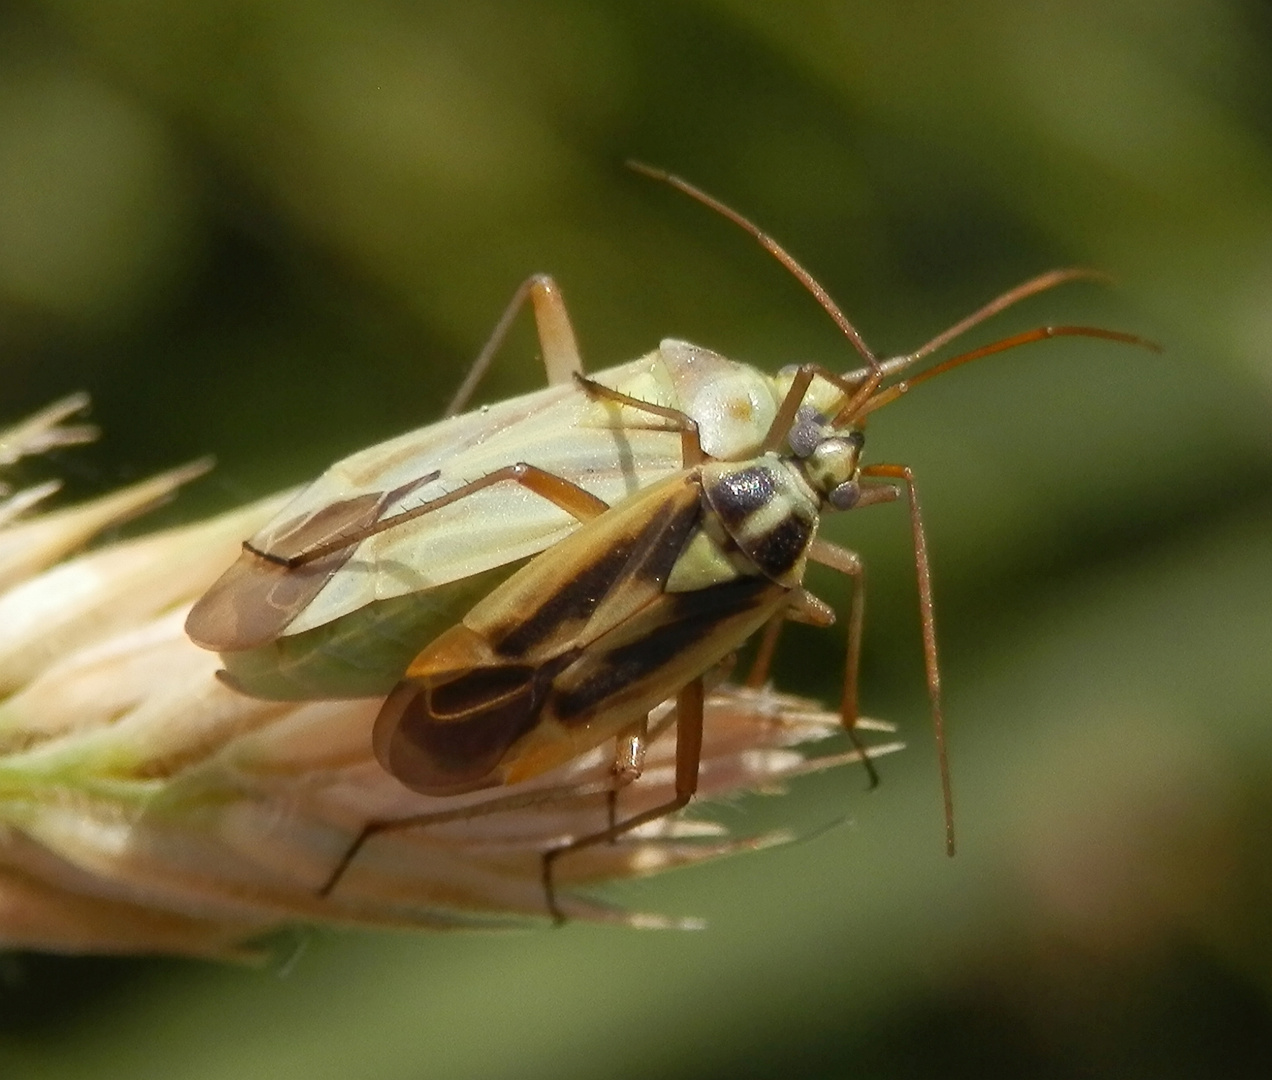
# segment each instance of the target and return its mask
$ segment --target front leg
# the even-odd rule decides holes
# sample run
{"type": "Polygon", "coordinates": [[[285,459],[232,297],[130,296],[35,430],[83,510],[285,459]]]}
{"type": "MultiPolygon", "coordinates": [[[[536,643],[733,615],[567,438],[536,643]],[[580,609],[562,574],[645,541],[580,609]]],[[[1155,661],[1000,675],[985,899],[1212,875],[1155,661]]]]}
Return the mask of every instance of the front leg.
{"type": "Polygon", "coordinates": [[[861,755],[872,788],[879,784],[878,774],[857,731],[860,663],[864,623],[864,565],[857,552],[817,539],[809,547],[809,559],[845,574],[851,579],[852,584],[847,633],[846,651],[840,708],[841,722],[854,747],[861,755]]]}
{"type": "Polygon", "coordinates": [[[862,469],[862,476],[880,477],[902,481],[908,495],[915,566],[919,596],[920,618],[926,675],[941,775],[947,855],[955,855],[952,791],[943,718],[940,674],[937,647],[930,563],[919,501],[912,471],[908,466],[896,464],[875,464],[862,469]]]}

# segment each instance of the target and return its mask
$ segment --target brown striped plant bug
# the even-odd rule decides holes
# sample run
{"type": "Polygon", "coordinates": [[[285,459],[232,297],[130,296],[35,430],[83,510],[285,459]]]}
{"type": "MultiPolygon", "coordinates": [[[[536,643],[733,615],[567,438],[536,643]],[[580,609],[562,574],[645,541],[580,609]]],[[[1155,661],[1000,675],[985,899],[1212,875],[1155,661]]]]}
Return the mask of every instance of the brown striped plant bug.
{"type": "MultiPolygon", "coordinates": [[[[420,652],[382,706],[373,729],[374,752],[384,768],[417,793],[443,797],[527,781],[608,740],[616,739],[612,793],[641,775],[651,710],[673,697],[676,702],[675,797],[618,820],[613,796],[608,826],[564,842],[543,853],[542,878],[548,911],[558,923],[564,918],[556,898],[553,868],[562,856],[617,837],[685,807],[697,790],[705,683],[753,633],[766,629],[751,682],[764,681],[779,628],[788,619],[824,626],[834,621],[833,609],[801,587],[809,560],[843,572],[851,581],[841,712],[842,727],[857,745],[859,664],[864,616],[864,568],[857,553],[816,537],[822,513],[907,499],[917,579],[924,662],[941,775],[947,851],[954,853],[953,804],[946,751],[929,557],[913,473],[902,463],[863,464],[864,419],[923,381],[975,359],[1049,337],[1084,336],[1154,347],[1135,335],[1085,326],[1043,326],[961,354],[909,378],[899,377],[959,333],[1040,288],[1075,275],[1063,270],[1007,292],[909,356],[880,361],[822,287],[780,246],[745,218],[678,178],[638,166],[720,212],[752,235],[809,289],[866,362],[865,371],[842,376],[814,363],[798,367],[755,455],[726,461],[704,451],[697,422],[682,410],[644,401],[576,374],[578,385],[600,402],[660,418],[682,437],[682,468],[612,506],[577,485],[524,463],[505,467],[468,486],[470,490],[510,480],[572,515],[582,526],[524,566],[420,652]]],[[[550,792],[506,795],[458,810],[367,823],[319,891],[331,892],[365,842],[380,833],[504,810],[552,797],[550,792]]]]}

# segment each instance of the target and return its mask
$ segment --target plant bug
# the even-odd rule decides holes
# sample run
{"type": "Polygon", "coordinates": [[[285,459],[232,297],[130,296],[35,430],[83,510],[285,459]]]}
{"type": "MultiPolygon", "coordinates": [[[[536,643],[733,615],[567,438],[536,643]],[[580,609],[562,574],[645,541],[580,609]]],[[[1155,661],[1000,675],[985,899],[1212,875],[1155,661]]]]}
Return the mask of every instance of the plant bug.
{"type": "MultiPolygon", "coordinates": [[[[641,772],[651,711],[669,698],[677,701],[675,797],[618,821],[612,800],[610,824],[544,852],[541,874],[549,913],[560,922],[552,871],[560,856],[605,842],[684,807],[697,791],[705,681],[755,632],[767,627],[753,681],[763,680],[779,627],[788,619],[829,626],[834,611],[801,586],[810,560],[844,573],[852,582],[840,720],[856,743],[859,665],[864,611],[864,569],[857,553],[817,538],[821,515],[906,498],[909,508],[928,690],[941,770],[947,849],[954,852],[953,809],[944,732],[929,557],[913,473],[905,464],[863,463],[865,418],[919,383],[971,360],[1056,336],[1086,336],[1148,346],[1136,336],[1079,325],[1041,327],[956,356],[907,379],[901,376],[964,329],[1071,272],[1036,279],[999,298],[909,356],[880,361],[822,287],[779,245],[746,219],[680,179],[640,167],[720,212],[756,238],[811,291],[866,362],[864,371],[844,376],[812,363],[796,368],[755,455],[723,460],[704,449],[695,417],[576,375],[580,387],[598,402],[662,419],[683,437],[682,468],[609,507],[586,489],[522,463],[498,473],[579,519],[581,527],[511,576],[420,652],[379,711],[372,746],[385,769],[419,794],[443,797],[529,780],[615,737],[614,793],[641,772]]],[[[454,816],[446,813],[368,823],[321,890],[329,893],[363,844],[379,832],[430,825],[454,816]]],[[[525,801],[511,794],[463,812],[487,813],[525,801]]]]}
{"type": "MultiPolygon", "coordinates": [[[[527,462],[610,503],[680,468],[680,433],[646,412],[611,407],[582,391],[573,377],[583,369],[560,290],[550,278],[537,275],[520,287],[442,421],[347,457],[334,465],[245,543],[240,559],[198,600],[185,623],[195,643],[221,653],[230,682],[256,697],[284,699],[376,696],[388,692],[416,651],[525,559],[554,544],[574,528],[575,518],[518,484],[491,482],[509,462],[527,462]],[[459,415],[518,311],[528,301],[532,305],[550,385],[545,389],[459,415]]],[[[696,420],[703,445],[715,456],[727,458],[753,454],[774,416],[781,393],[772,377],[700,347],[668,338],[653,353],[593,376],[600,384],[686,412],[696,420]]]]}

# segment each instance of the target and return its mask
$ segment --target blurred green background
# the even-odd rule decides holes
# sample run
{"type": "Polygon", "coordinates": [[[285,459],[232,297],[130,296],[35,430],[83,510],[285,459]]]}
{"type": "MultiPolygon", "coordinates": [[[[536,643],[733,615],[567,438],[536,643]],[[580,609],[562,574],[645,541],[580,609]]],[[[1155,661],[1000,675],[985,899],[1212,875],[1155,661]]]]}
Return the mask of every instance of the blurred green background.
{"type": "MultiPolygon", "coordinates": [[[[678,335],[771,369],[794,360],[853,363],[828,318],[754,243],[685,198],[622,170],[628,156],[679,171],[769,228],[826,284],[879,351],[912,348],[999,290],[1049,266],[1088,263],[1116,275],[1116,290],[1077,285],[1028,303],[972,340],[1049,321],[1097,322],[1160,339],[1165,355],[1070,339],[983,362],[929,385],[871,423],[871,457],[911,463],[926,501],[947,690],[961,854],[944,858],[904,511],[884,508],[834,522],[829,535],[864,551],[871,569],[864,699],[869,712],[900,723],[912,749],[883,763],[884,785],[869,795],[853,772],[809,779],[783,800],[753,798],[717,812],[740,832],[792,825],[810,838],[777,851],[609,891],[631,907],[705,916],[706,932],[646,934],[576,926],[503,935],[308,935],[293,960],[262,972],[171,961],[8,956],[0,966],[0,1074],[9,1077],[797,1077],[1272,1076],[1272,656],[1272,17],[1263,4],[1200,0],[935,3],[553,0],[531,4],[370,0],[20,0],[0,8],[0,408],[11,419],[77,388],[92,391],[104,441],[57,461],[80,496],[211,451],[221,467],[162,514],[177,522],[307,478],[339,455],[435,417],[513,289],[530,271],[551,271],[564,287],[590,368],[604,367],[678,335]]],[[[841,660],[837,636],[791,632],[777,667],[783,687],[832,698],[841,660]]],[[[540,384],[532,334],[522,327],[482,391],[491,398],[540,384]]],[[[837,602],[843,586],[828,575],[811,584],[837,602]]]]}

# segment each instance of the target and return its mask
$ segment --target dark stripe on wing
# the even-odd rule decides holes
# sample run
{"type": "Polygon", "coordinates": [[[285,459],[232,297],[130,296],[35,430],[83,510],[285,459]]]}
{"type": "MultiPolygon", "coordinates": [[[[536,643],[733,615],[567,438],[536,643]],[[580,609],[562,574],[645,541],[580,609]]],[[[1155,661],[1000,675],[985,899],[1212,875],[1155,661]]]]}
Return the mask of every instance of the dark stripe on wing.
{"type": "Polygon", "coordinates": [[[485,777],[517,740],[537,726],[547,694],[556,675],[576,659],[576,653],[566,653],[545,664],[482,668],[436,687],[423,687],[410,680],[403,682],[386,703],[385,709],[398,705],[401,709],[397,723],[398,736],[413,745],[430,763],[429,783],[434,786],[462,785],[485,777]],[[400,693],[405,697],[410,699],[394,701],[400,693]]]}
{"type": "MultiPolygon", "coordinates": [[[[597,560],[581,568],[570,584],[549,594],[538,608],[522,618],[522,612],[514,612],[503,634],[493,627],[489,635],[492,647],[498,655],[511,658],[524,657],[545,644],[567,623],[583,623],[595,609],[627,564],[635,544],[635,538],[629,538],[605,550],[597,560]]],[[[551,551],[541,554],[538,558],[552,558],[551,551]]]]}
{"type": "Polygon", "coordinates": [[[723,620],[741,613],[766,600],[775,586],[764,577],[744,577],[733,581],[685,593],[666,594],[665,602],[669,607],[665,621],[641,638],[608,651],[596,661],[596,670],[579,684],[567,690],[558,688],[552,699],[553,711],[564,726],[588,722],[607,700],[655,672],[672,658],[696,645],[723,620]]]}
{"type": "MultiPolygon", "coordinates": [[[[504,633],[492,628],[488,637],[497,654],[510,658],[527,656],[546,645],[565,628],[573,626],[580,628],[615,587],[625,581],[635,580],[661,588],[682,550],[685,538],[701,513],[699,501],[695,499],[681,506],[668,502],[659,507],[640,531],[612,544],[591,563],[583,566],[568,584],[547,596],[539,608],[528,614],[514,613],[504,633]]],[[[537,558],[553,559],[553,551],[547,551],[537,558]]]]}

